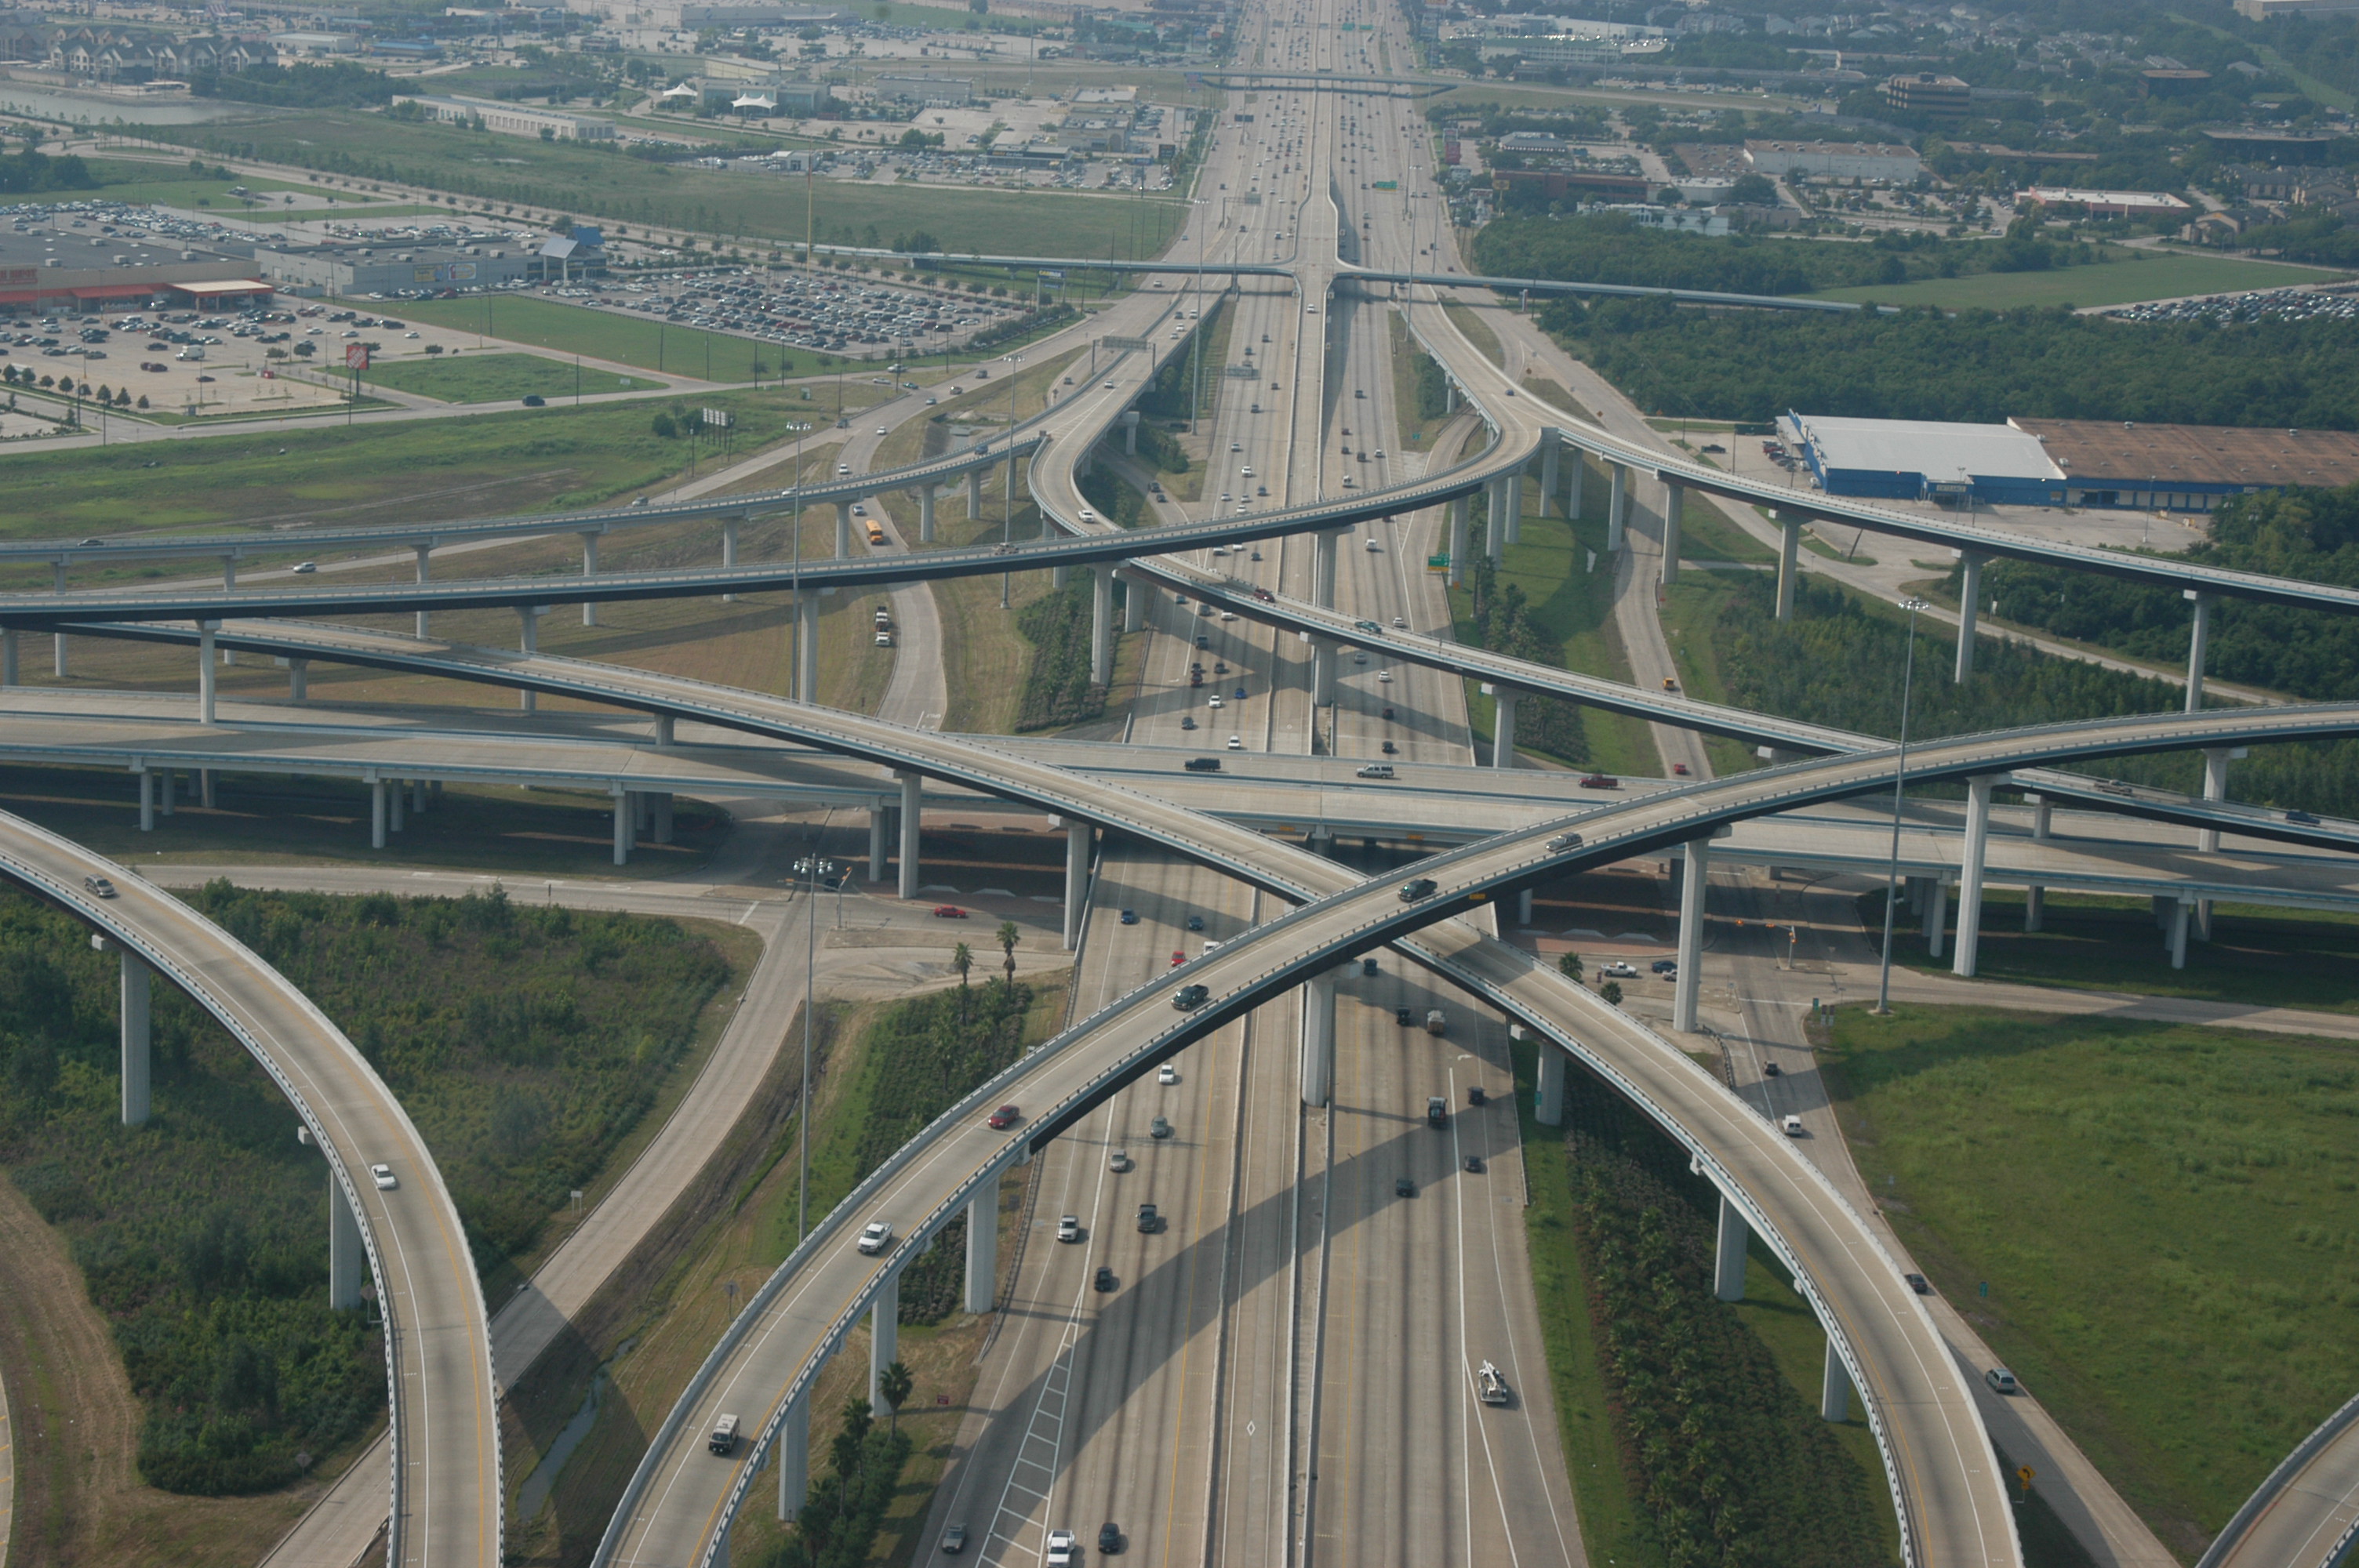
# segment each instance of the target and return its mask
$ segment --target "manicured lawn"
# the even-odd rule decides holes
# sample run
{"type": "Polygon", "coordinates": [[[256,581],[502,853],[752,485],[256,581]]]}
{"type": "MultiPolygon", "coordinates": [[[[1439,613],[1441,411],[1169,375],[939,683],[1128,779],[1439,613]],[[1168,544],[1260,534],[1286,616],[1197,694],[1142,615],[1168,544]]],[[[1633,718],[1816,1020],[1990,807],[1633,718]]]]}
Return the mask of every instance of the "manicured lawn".
{"type": "Polygon", "coordinates": [[[2235,290],[2266,289],[2327,281],[2348,275],[2321,269],[2240,258],[2159,254],[2151,259],[2111,263],[2045,272],[1976,275],[1950,279],[1928,279],[1905,285],[1831,290],[1812,297],[1863,300],[1895,306],[1935,306],[1951,309],[1978,308],[2001,309],[2061,304],[2104,306],[2235,290]]]}
{"type": "Polygon", "coordinates": [[[1821,1063],[1861,1173],[1921,1265],[2168,1544],[2190,1561],[2281,1456],[2359,1384],[2359,1155],[2349,1132],[2359,1108],[2359,1050],[2343,1042],[2096,1019],[2050,1019],[2012,1011],[1902,1007],[1888,1020],[1843,1009],[1821,1063]]]}
{"type": "Polygon", "coordinates": [[[573,306],[549,300],[485,295],[474,298],[415,302],[399,307],[405,317],[511,342],[636,366],[670,376],[725,382],[810,375],[822,369],[818,354],[662,322],[622,311],[573,306]]]}
{"type": "Polygon", "coordinates": [[[586,370],[566,362],[521,352],[411,359],[373,365],[365,379],[386,387],[458,404],[518,399],[534,393],[554,401],[574,395],[663,386],[668,384],[650,376],[619,378],[605,370],[586,370]]]}

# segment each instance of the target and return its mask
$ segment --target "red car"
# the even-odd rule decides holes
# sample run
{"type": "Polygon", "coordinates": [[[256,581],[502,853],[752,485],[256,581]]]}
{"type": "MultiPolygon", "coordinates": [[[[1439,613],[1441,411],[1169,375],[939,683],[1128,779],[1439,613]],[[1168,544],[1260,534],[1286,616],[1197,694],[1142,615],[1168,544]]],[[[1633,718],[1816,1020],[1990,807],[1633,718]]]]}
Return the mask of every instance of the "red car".
{"type": "Polygon", "coordinates": [[[934,907],[933,917],[950,919],[962,919],[968,918],[968,912],[958,906],[946,904],[934,907]]]}
{"type": "Polygon", "coordinates": [[[1170,961],[1170,967],[1180,967],[1186,962],[1185,953],[1180,950],[1174,950],[1171,955],[1170,961]]]}
{"type": "Polygon", "coordinates": [[[1590,789],[1619,789],[1619,780],[1612,776],[1600,773],[1593,773],[1581,778],[1580,787],[1590,789]]]}
{"type": "Polygon", "coordinates": [[[1000,1107],[987,1119],[987,1125],[994,1130],[1005,1130],[1012,1126],[1021,1119],[1019,1108],[1012,1104],[1000,1107]]]}
{"type": "Polygon", "coordinates": [[[1671,765],[1673,773],[1678,776],[1687,776],[1690,773],[1688,766],[1683,762],[1675,762],[1671,765]]]}

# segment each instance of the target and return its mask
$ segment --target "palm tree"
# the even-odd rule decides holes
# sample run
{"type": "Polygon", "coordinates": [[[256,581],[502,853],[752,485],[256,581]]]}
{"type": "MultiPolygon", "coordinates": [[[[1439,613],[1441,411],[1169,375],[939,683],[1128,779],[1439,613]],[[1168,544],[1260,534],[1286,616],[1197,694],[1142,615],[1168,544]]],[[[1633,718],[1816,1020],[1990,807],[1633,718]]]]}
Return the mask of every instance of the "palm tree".
{"type": "Polygon", "coordinates": [[[1012,921],[1003,921],[995,935],[1005,955],[1004,965],[1007,985],[1012,989],[1016,968],[1014,952],[1021,938],[1020,928],[1012,921]]]}
{"type": "Polygon", "coordinates": [[[897,1359],[884,1369],[878,1379],[878,1392],[887,1407],[890,1420],[888,1430],[897,1433],[897,1412],[913,1390],[914,1381],[913,1375],[904,1363],[897,1359]]]}
{"type": "Polygon", "coordinates": [[[951,963],[960,975],[962,989],[968,984],[968,977],[974,961],[973,956],[967,944],[961,942],[955,946],[951,963]]]}

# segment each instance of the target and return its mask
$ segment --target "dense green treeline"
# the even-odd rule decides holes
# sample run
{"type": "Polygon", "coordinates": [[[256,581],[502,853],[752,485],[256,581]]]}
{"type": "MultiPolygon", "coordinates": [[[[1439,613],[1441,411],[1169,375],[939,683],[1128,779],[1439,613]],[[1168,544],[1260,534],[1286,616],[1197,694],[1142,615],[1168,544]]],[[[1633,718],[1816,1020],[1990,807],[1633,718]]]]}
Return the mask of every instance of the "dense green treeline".
{"type": "MultiPolygon", "coordinates": [[[[2027,563],[1995,561],[1984,568],[1984,593],[2008,620],[2147,659],[2175,663],[2187,657],[2192,611],[2180,590],[2027,563]]],[[[2183,558],[2196,563],[2326,584],[2359,588],[2359,486],[2335,490],[2291,491],[2235,498],[2215,514],[2210,537],[2185,552],[2183,558]]],[[[2344,699],[2359,692],[2359,624],[2345,617],[2223,599],[2212,609],[2207,664],[2210,675],[2316,700],[2344,699]]]]}
{"type": "MultiPolygon", "coordinates": [[[[912,997],[881,1011],[867,1030],[864,1102],[867,1108],[855,1147],[853,1182],[864,1179],[955,1101],[1012,1063],[1025,1047],[1025,1023],[1038,994],[1030,985],[1007,983],[1004,979],[912,997]]],[[[959,1307],[963,1286],[965,1217],[962,1213],[939,1232],[935,1244],[905,1269],[900,1283],[899,1317],[906,1324],[934,1324],[959,1307]]]]}
{"type": "MultiPolygon", "coordinates": [[[[1527,596],[1519,584],[1498,588],[1495,568],[1483,542],[1488,520],[1471,527],[1466,576],[1473,602],[1471,631],[1462,625],[1462,639],[1476,646],[1549,667],[1563,668],[1563,646],[1549,638],[1531,613],[1527,596]]],[[[1561,699],[1526,693],[1515,708],[1516,748],[1545,752],[1572,766],[1587,766],[1591,755],[1579,704],[1561,699]]]]}
{"type": "MultiPolygon", "coordinates": [[[[297,1143],[295,1113],[228,1033],[167,986],[154,995],[153,1119],[140,1130],[118,1125],[115,960],[91,952],[82,925],[11,894],[0,899],[0,1162],[47,1219],[63,1232],[98,1308],[110,1318],[134,1388],[147,1406],[138,1465],[149,1484],[199,1495],[255,1491],[292,1481],[308,1461],[353,1438],[383,1408],[383,1352],[364,1314],[328,1311],[326,1169],[315,1150],[297,1143]]],[[[400,1098],[433,1151],[487,1273],[525,1247],[640,1119],[728,969],[712,945],[661,919],[516,907],[500,893],[454,900],[264,893],[214,882],[190,901],[279,969],[343,1028],[400,1098]]]]}
{"type": "Polygon", "coordinates": [[[756,1568],[861,1568],[869,1562],[873,1546],[897,1493],[913,1445],[910,1436],[897,1433],[897,1424],[878,1429],[869,1401],[854,1398],[843,1411],[843,1426],[831,1444],[827,1471],[812,1476],[809,1497],[796,1516],[796,1533],[767,1552],[756,1568]]]}
{"type": "Polygon", "coordinates": [[[1687,1156],[1603,1090],[1574,1097],[1565,1150],[1574,1223],[1617,1444],[1632,1494],[1671,1568],[1855,1568],[1886,1560],[1872,1479],[1778,1369],[1769,1349],[1733,1309],[1714,1297],[1711,1186],[1687,1172],[1687,1156]]]}
{"type": "MultiPolygon", "coordinates": [[[[1793,621],[1781,624],[1774,619],[1774,581],[1756,573],[1733,589],[1711,624],[1727,700],[1735,706],[1891,739],[1898,734],[1907,631],[1904,623],[1835,588],[1802,579],[1793,621]]],[[[1943,629],[1920,622],[1910,703],[1909,736],[1920,740],[2029,725],[2180,709],[2184,697],[2180,686],[2042,652],[2021,643],[1984,638],[1978,645],[1974,673],[1962,686],[1951,681],[1955,643],[1943,629]]],[[[2231,792],[2236,799],[2346,816],[2359,815],[2359,742],[2259,746],[2234,766],[2231,792]]],[[[2075,763],[2077,771],[2191,792],[2200,789],[2201,761],[2194,753],[2169,753],[2075,763]]]]}
{"type": "Polygon", "coordinates": [[[1093,681],[1090,658],[1092,608],[1086,589],[1076,584],[1044,594],[1016,612],[1016,629],[1033,648],[1014,726],[1018,733],[1071,725],[1103,716],[1107,689],[1093,681]]]}
{"type": "Polygon", "coordinates": [[[1990,272],[2039,271],[2112,259],[2125,253],[2045,240],[2027,233],[1994,241],[1956,242],[1930,234],[1888,232],[1862,244],[1817,244],[1745,235],[1705,236],[1638,226],[1629,215],[1616,213],[1569,219],[1505,216],[1481,229],[1474,243],[1476,269],[1488,275],[1769,295],[1800,295],[1821,289],[1890,284],[1990,272]]]}
{"type": "Polygon", "coordinates": [[[190,75],[191,94],[282,107],[324,108],[338,107],[362,108],[390,103],[394,84],[386,72],[344,60],[289,67],[258,64],[226,73],[201,70],[190,75]]]}
{"type": "Polygon", "coordinates": [[[1603,301],[1590,307],[1568,299],[1546,307],[1542,325],[1644,406],[1665,415],[1766,422],[1790,409],[1828,416],[2001,422],[2012,416],[2110,419],[2325,429],[2359,429],[2359,324],[2277,321],[2234,325],[2120,322],[2055,308],[1945,315],[1921,308],[1891,315],[1738,312],[1707,315],[1657,300],[1603,301]]]}
{"type": "Polygon", "coordinates": [[[16,193],[71,189],[92,189],[101,183],[83,158],[77,155],[45,156],[29,148],[14,155],[0,155],[0,192],[16,193]]]}

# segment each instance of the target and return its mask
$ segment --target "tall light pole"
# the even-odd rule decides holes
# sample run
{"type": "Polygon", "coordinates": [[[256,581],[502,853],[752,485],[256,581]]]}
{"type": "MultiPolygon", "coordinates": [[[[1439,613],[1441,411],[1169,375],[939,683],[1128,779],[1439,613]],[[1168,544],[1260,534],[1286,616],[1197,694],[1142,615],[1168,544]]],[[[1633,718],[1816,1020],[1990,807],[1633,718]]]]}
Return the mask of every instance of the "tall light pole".
{"type": "Polygon", "coordinates": [[[1900,601],[1898,607],[1908,611],[1909,616],[1898,751],[1896,770],[1891,841],[1887,872],[1887,894],[1885,916],[1876,1016],[1889,1016],[1889,986],[1897,898],[1897,871],[1910,699],[1913,682],[1913,651],[1919,613],[1929,607],[1925,600],[1912,598],[1900,601]]]}
{"type": "Polygon", "coordinates": [[[798,1190],[798,1246],[808,1237],[810,1129],[813,1106],[811,1077],[812,1063],[812,1013],[815,1003],[816,896],[821,873],[826,864],[818,855],[819,840],[816,832],[811,842],[811,852],[804,863],[810,873],[810,895],[805,911],[807,932],[807,970],[799,1116],[799,1173],[798,1190]]]}

